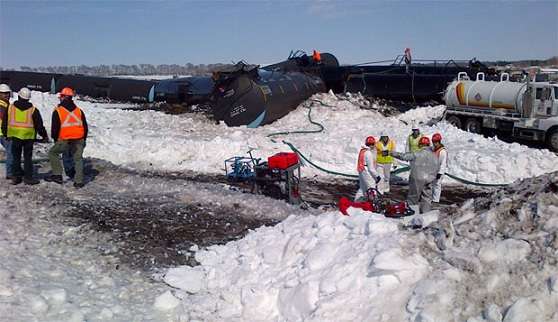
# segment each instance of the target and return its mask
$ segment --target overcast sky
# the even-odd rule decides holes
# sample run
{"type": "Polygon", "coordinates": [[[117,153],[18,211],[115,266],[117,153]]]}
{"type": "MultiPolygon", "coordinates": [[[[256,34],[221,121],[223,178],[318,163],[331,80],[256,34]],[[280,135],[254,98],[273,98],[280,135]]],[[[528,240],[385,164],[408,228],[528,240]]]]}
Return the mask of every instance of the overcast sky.
{"type": "Polygon", "coordinates": [[[483,60],[545,59],[558,54],[558,1],[437,1],[254,1],[127,1],[123,0],[101,1],[14,1],[0,0],[0,67],[119,64],[225,63],[241,60],[261,64],[276,62],[285,59],[291,50],[301,49],[310,52],[315,48],[324,52],[331,52],[343,63],[357,63],[394,58],[407,47],[412,48],[414,58],[435,59],[469,59],[473,57],[483,60]]]}

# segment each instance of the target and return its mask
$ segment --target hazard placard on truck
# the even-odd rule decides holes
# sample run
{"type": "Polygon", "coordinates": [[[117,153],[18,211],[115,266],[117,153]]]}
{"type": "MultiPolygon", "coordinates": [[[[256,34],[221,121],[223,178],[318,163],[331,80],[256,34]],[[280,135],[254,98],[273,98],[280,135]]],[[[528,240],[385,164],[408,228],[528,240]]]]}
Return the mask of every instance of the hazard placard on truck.
{"type": "Polygon", "coordinates": [[[478,73],[475,80],[470,80],[466,73],[459,73],[457,79],[450,83],[445,91],[444,98],[447,108],[445,117],[448,122],[457,127],[470,132],[477,133],[489,132],[503,136],[546,143],[549,149],[558,152],[558,82],[533,82],[528,78],[526,82],[518,82],[510,81],[509,74],[503,73],[498,81],[486,81],[483,73],[478,73]]]}

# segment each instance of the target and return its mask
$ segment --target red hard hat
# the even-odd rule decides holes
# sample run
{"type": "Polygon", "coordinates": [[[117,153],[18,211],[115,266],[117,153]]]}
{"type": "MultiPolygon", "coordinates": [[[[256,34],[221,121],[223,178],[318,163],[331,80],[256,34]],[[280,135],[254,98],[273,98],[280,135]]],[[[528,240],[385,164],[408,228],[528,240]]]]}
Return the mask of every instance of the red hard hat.
{"type": "Polygon", "coordinates": [[[59,96],[69,96],[71,97],[75,95],[75,94],[72,88],[68,87],[64,87],[59,94],[59,96]]]}
{"type": "Polygon", "coordinates": [[[432,142],[441,142],[442,138],[442,137],[440,133],[437,133],[433,134],[432,138],[432,142]]]}
{"type": "Polygon", "coordinates": [[[419,145],[430,145],[430,139],[428,137],[424,136],[422,137],[421,137],[419,141],[419,145]]]}
{"type": "Polygon", "coordinates": [[[365,141],[365,143],[367,146],[371,146],[375,144],[375,138],[372,136],[368,136],[365,141]]]}

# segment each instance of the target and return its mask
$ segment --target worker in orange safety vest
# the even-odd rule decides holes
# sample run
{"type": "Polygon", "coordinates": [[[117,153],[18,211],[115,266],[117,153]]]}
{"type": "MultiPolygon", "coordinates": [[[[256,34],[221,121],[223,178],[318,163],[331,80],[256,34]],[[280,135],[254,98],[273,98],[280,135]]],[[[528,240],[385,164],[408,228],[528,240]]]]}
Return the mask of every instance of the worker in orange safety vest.
{"type": "Polygon", "coordinates": [[[84,187],[83,160],[83,151],[85,147],[88,131],[88,126],[84,112],[74,103],[73,98],[75,94],[72,88],[66,87],[59,93],[60,103],[52,114],[51,131],[51,135],[55,143],[49,152],[49,159],[52,170],[52,174],[44,180],[60,184],[63,184],[62,171],[62,164],[60,159],[60,155],[69,151],[73,158],[75,168],[74,187],[79,188],[84,187]]]}
{"type": "Polygon", "coordinates": [[[369,189],[376,188],[377,184],[380,182],[381,178],[376,171],[376,152],[374,147],[375,145],[375,139],[372,135],[366,138],[364,147],[363,145],[359,152],[357,165],[357,169],[359,176],[359,189],[355,196],[355,201],[359,201],[366,197],[369,189]]]}
{"type": "Polygon", "coordinates": [[[447,151],[445,147],[441,142],[442,141],[442,137],[440,133],[436,133],[432,136],[433,150],[438,160],[438,172],[435,180],[433,184],[433,193],[432,202],[439,204],[442,190],[442,183],[443,177],[447,170],[447,151]]]}

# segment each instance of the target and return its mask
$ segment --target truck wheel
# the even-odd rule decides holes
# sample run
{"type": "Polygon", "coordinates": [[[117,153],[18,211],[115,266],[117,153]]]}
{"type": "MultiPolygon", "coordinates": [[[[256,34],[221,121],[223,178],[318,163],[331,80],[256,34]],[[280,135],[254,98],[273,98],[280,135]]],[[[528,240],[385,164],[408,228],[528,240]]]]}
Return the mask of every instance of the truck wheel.
{"type": "Polygon", "coordinates": [[[458,116],[452,115],[451,115],[447,117],[446,120],[448,123],[456,127],[457,128],[462,129],[462,124],[461,120],[458,116]]]}
{"type": "Polygon", "coordinates": [[[465,126],[465,130],[472,133],[480,134],[482,131],[482,126],[479,120],[475,118],[470,118],[466,120],[465,126]]]}
{"type": "Polygon", "coordinates": [[[555,152],[558,152],[558,129],[555,129],[551,131],[547,136],[546,142],[549,149],[555,152]]]}

